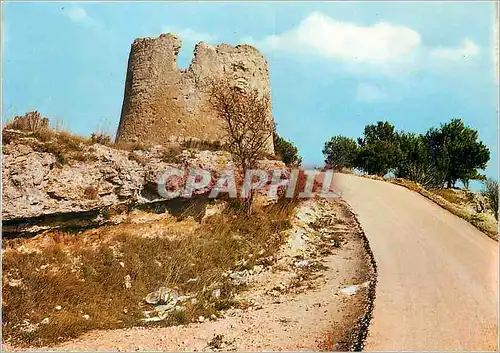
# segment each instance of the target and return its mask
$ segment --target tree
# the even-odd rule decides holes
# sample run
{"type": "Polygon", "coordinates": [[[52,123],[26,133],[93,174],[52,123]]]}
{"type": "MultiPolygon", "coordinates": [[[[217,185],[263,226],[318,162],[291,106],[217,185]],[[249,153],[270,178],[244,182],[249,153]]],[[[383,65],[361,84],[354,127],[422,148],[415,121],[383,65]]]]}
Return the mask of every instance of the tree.
{"type": "Polygon", "coordinates": [[[498,220],[499,209],[497,208],[499,207],[498,200],[499,188],[498,181],[495,180],[491,178],[488,178],[484,183],[484,188],[482,192],[484,196],[486,196],[494,213],[496,219],[498,220]]]}
{"type": "Polygon", "coordinates": [[[325,142],[324,148],[322,152],[325,158],[325,164],[329,165],[334,169],[338,170],[344,167],[347,168],[351,168],[355,167],[355,162],[357,158],[358,150],[358,146],[354,139],[342,136],[333,136],[329,141],[325,142]]]}
{"type": "Polygon", "coordinates": [[[414,181],[425,187],[441,187],[443,184],[443,177],[436,174],[432,166],[428,145],[425,137],[419,134],[401,132],[397,134],[399,151],[398,160],[395,170],[395,177],[403,178],[414,181]]]}
{"type": "MultiPolygon", "coordinates": [[[[275,131],[275,124],[271,116],[271,109],[270,100],[267,95],[262,95],[257,89],[251,88],[242,88],[225,79],[211,82],[210,91],[210,102],[218,117],[224,121],[226,131],[225,142],[235,161],[240,166],[244,177],[247,176],[247,171],[251,169],[256,169],[259,160],[266,154],[269,144],[273,142],[273,135],[275,131]]],[[[249,194],[246,201],[249,215],[252,211],[253,192],[249,189],[249,194]]]]}
{"type": "Polygon", "coordinates": [[[243,89],[233,84],[228,80],[220,80],[212,82],[210,93],[210,102],[214,109],[218,117],[222,119],[225,123],[226,134],[225,141],[229,150],[235,158],[237,163],[240,165],[244,173],[249,169],[253,169],[257,167],[257,162],[265,154],[268,147],[272,140],[275,129],[275,123],[270,117],[271,108],[269,97],[260,93],[257,89],[243,89]]]}
{"type": "Polygon", "coordinates": [[[300,166],[302,162],[302,159],[298,153],[297,147],[291,142],[279,136],[276,131],[274,134],[274,145],[275,153],[280,156],[282,160],[286,165],[295,166],[300,166]]]}
{"type": "Polygon", "coordinates": [[[393,125],[386,121],[384,122],[378,121],[376,125],[366,125],[364,131],[364,138],[361,140],[363,144],[370,144],[377,141],[395,141],[397,138],[397,134],[393,125]]]}
{"type": "Polygon", "coordinates": [[[436,174],[441,175],[446,183],[448,188],[455,186],[457,180],[462,180],[466,186],[471,179],[481,179],[482,177],[477,170],[486,168],[490,155],[489,149],[479,140],[477,131],[465,126],[461,119],[453,119],[448,123],[444,124],[438,129],[432,128],[425,135],[429,148],[431,160],[436,174]]]}
{"type": "Polygon", "coordinates": [[[474,169],[469,172],[464,176],[463,176],[459,179],[462,183],[466,189],[469,189],[470,180],[473,180],[484,181],[487,179],[485,175],[480,173],[476,170],[474,169]]]}
{"type": "Polygon", "coordinates": [[[363,138],[358,138],[358,142],[360,146],[360,150],[356,164],[361,169],[368,173],[383,176],[396,167],[399,156],[399,145],[396,132],[394,126],[387,122],[378,121],[376,125],[365,125],[363,138]]]}

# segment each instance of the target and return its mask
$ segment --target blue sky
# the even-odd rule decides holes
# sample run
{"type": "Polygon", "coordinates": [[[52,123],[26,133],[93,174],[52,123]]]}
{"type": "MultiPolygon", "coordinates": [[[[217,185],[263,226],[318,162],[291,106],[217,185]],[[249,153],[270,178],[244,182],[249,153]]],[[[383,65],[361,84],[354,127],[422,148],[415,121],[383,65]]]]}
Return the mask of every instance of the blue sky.
{"type": "Polygon", "coordinates": [[[479,136],[490,148],[492,157],[487,170],[488,175],[497,177],[498,142],[497,109],[498,86],[496,82],[493,46],[494,10],[492,2],[469,2],[443,3],[425,2],[251,3],[170,3],[166,2],[110,3],[65,2],[57,3],[4,3],[2,29],[3,63],[3,119],[35,109],[76,133],[86,135],[101,128],[115,134],[121,109],[127,61],[131,42],[138,37],[157,36],[163,32],[176,32],[184,42],[179,58],[179,67],[188,67],[195,44],[201,40],[211,43],[252,44],[262,51],[269,62],[274,114],[279,134],[296,143],[306,163],[321,164],[323,160],[321,152],[324,142],[333,135],[361,136],[365,124],[387,119],[400,130],[420,132],[456,117],[462,117],[467,124],[479,131],[479,136]]]}

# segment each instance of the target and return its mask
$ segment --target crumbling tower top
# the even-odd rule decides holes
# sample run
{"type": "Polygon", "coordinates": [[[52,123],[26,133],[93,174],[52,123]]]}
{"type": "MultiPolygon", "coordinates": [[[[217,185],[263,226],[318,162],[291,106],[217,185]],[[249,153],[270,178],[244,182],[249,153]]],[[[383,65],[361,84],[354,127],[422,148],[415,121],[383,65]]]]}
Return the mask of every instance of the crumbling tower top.
{"type": "MultiPolygon", "coordinates": [[[[156,38],[138,38],[132,43],[128,64],[122,112],[116,139],[118,143],[145,142],[163,144],[173,137],[187,138],[195,138],[203,140],[221,140],[224,135],[224,122],[217,118],[208,102],[206,83],[211,80],[219,78],[226,78],[259,90],[264,95],[270,96],[269,74],[265,58],[253,47],[249,45],[232,46],[225,44],[214,46],[201,42],[195,46],[194,57],[188,69],[182,70],[177,67],[177,56],[182,44],[181,40],[173,34],[163,34],[156,38]]],[[[271,140],[266,151],[274,153],[271,140]]],[[[269,119],[273,118],[270,110],[269,119]]]]}

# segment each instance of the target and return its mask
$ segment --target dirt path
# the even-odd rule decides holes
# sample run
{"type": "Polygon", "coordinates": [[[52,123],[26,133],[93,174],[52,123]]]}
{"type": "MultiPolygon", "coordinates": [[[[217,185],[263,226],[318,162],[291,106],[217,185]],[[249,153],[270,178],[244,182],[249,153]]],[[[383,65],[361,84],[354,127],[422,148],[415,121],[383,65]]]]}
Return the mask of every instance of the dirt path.
{"type": "Polygon", "coordinates": [[[366,344],[365,350],[498,350],[498,243],[491,239],[468,223],[414,192],[393,184],[338,173],[335,179],[343,197],[354,209],[370,243],[378,268],[378,283],[373,318],[366,344]]]}
{"type": "MultiPolygon", "coordinates": [[[[77,339],[45,350],[152,351],[197,351],[236,350],[240,351],[309,350],[346,350],[360,345],[360,327],[369,307],[368,293],[375,279],[373,270],[362,233],[355,218],[344,203],[338,201],[310,200],[298,207],[288,242],[281,252],[277,263],[253,274],[249,282],[249,289],[241,294],[241,298],[250,303],[249,309],[228,309],[223,318],[173,327],[138,327],[130,329],[91,332],[77,339]]],[[[7,351],[13,347],[3,346],[7,351]]]]}

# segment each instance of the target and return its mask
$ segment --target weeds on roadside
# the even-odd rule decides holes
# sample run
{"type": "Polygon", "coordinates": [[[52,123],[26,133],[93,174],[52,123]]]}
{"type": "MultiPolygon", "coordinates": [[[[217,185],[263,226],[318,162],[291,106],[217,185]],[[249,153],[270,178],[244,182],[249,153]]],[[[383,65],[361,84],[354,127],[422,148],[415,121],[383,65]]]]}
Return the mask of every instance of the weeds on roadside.
{"type": "Polygon", "coordinates": [[[484,196],[488,199],[489,204],[493,211],[496,219],[498,220],[499,208],[499,201],[498,203],[499,195],[499,188],[498,181],[495,180],[491,178],[486,180],[484,184],[484,188],[482,192],[484,196]]]}
{"type": "Polygon", "coordinates": [[[454,189],[433,189],[430,191],[442,197],[446,200],[454,204],[455,204],[459,205],[465,201],[460,196],[454,189]]]}

